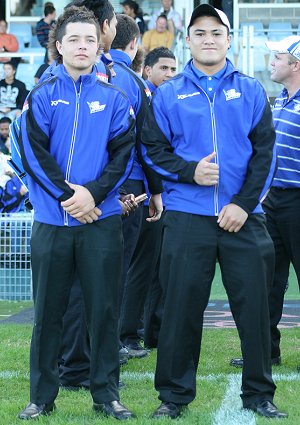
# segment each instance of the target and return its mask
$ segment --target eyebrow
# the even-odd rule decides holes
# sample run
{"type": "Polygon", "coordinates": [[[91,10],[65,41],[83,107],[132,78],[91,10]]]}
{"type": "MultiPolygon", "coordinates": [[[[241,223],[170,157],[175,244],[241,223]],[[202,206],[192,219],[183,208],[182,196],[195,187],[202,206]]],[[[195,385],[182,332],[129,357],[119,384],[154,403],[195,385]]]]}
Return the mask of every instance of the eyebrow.
{"type": "Polygon", "coordinates": [[[212,30],[205,30],[200,28],[196,28],[194,31],[195,33],[198,32],[204,33],[207,32],[215,33],[216,32],[223,32],[223,28],[214,29],[212,30]]]}

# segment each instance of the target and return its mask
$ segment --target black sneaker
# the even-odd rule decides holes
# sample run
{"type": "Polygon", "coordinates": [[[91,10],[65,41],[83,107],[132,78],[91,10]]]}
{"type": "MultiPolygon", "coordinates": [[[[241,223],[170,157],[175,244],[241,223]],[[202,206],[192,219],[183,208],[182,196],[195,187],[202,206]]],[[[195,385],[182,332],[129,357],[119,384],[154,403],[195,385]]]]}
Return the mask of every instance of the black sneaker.
{"type": "Polygon", "coordinates": [[[131,358],[142,358],[147,356],[148,355],[148,351],[142,347],[140,343],[138,342],[134,342],[136,343],[127,344],[126,347],[127,351],[128,349],[128,353],[130,357],[131,358]]]}

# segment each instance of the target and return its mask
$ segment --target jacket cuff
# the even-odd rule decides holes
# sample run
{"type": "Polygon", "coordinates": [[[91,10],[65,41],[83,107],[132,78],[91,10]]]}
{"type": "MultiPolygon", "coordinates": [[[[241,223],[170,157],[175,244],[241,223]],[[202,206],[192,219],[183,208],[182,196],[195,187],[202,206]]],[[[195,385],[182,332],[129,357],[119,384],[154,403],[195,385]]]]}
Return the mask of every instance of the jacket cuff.
{"type": "Polygon", "coordinates": [[[197,166],[198,162],[194,161],[189,161],[186,166],[179,172],[178,177],[178,181],[184,183],[192,183],[194,182],[194,178],[195,170],[197,166]]]}
{"type": "Polygon", "coordinates": [[[99,205],[103,200],[104,199],[101,193],[99,193],[98,183],[94,181],[92,181],[82,185],[87,189],[88,189],[94,199],[95,203],[95,205],[99,205]]]}
{"type": "Polygon", "coordinates": [[[242,208],[249,216],[259,203],[259,201],[258,200],[250,199],[244,199],[240,197],[237,195],[236,195],[232,197],[231,202],[237,205],[241,208],[242,208]]]}

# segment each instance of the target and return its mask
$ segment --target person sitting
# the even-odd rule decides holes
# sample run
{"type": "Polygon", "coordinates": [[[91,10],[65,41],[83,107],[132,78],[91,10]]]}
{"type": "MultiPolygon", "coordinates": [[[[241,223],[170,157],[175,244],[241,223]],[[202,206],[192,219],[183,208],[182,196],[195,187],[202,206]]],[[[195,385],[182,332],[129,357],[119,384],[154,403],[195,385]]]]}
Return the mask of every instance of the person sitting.
{"type": "Polygon", "coordinates": [[[21,113],[22,107],[28,92],[24,83],[19,80],[15,78],[16,69],[15,65],[11,62],[4,64],[4,72],[5,78],[0,81],[0,118],[5,116],[11,119],[12,121],[18,117],[21,113]]]}
{"type": "Polygon", "coordinates": [[[39,81],[44,72],[54,61],[54,60],[50,52],[47,49],[47,61],[40,65],[36,72],[34,76],[34,79],[35,85],[38,84],[39,81]]]}
{"type": "Polygon", "coordinates": [[[2,117],[0,120],[0,152],[6,155],[9,155],[10,151],[9,131],[9,127],[11,123],[12,122],[10,118],[6,117],[2,117]]]}
{"type": "Polygon", "coordinates": [[[159,47],[167,47],[171,49],[174,39],[174,35],[168,29],[168,23],[167,19],[165,15],[160,15],[156,21],[156,28],[151,30],[146,31],[142,38],[142,44],[145,50],[146,54],[153,49],[159,47]]]}
{"type": "Polygon", "coordinates": [[[175,35],[176,31],[181,31],[182,29],[182,19],[180,15],[172,6],[172,0],[162,0],[161,3],[162,3],[162,7],[158,10],[154,12],[148,24],[148,28],[150,29],[154,29],[156,24],[156,21],[159,16],[163,14],[167,17],[169,30],[175,35]]]}
{"type": "Polygon", "coordinates": [[[141,35],[142,35],[146,32],[147,28],[147,26],[143,18],[143,13],[140,8],[137,2],[133,0],[124,0],[124,1],[120,3],[123,7],[123,13],[133,18],[137,24],[139,28],[141,35]]]}
{"type": "MultiPolygon", "coordinates": [[[[15,35],[7,33],[7,22],[4,20],[0,20],[0,53],[11,52],[17,52],[19,48],[19,44],[17,39],[15,35]]],[[[11,61],[12,62],[17,66],[20,60],[20,58],[19,58],[0,57],[0,63],[6,63],[11,61]]]]}

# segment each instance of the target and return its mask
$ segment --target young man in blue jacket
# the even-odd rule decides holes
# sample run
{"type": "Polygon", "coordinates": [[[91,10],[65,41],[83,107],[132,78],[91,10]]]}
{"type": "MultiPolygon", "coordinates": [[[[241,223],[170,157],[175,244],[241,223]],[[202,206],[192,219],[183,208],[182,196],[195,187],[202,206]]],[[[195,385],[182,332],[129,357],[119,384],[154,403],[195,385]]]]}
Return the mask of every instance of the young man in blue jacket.
{"type": "MultiPolygon", "coordinates": [[[[151,196],[149,206],[149,212],[151,216],[147,218],[148,221],[154,222],[159,220],[162,212],[161,192],[163,191],[161,180],[147,165],[140,161],[139,153],[140,151],[140,138],[143,121],[148,110],[151,94],[144,81],[136,74],[130,68],[131,63],[137,53],[139,33],[139,27],[132,17],[123,14],[117,14],[117,31],[111,47],[110,53],[114,63],[114,68],[116,75],[114,78],[114,84],[124,90],[128,96],[136,116],[136,150],[133,169],[123,186],[128,193],[132,193],[136,196],[146,191],[144,183],[145,175],[151,196]]],[[[141,230],[143,214],[143,208],[138,208],[136,211],[123,219],[124,253],[124,258],[122,280],[120,294],[120,302],[121,316],[122,318],[123,304],[127,298],[126,278],[128,270],[139,236],[141,230]]],[[[121,335],[121,340],[129,352],[130,357],[145,357],[148,353],[132,335],[121,335]]],[[[135,305],[141,301],[137,293],[134,299],[130,299],[131,305],[135,305]]]]}
{"type": "MultiPolygon", "coordinates": [[[[143,338],[146,348],[152,348],[157,346],[157,337],[160,327],[162,311],[162,295],[157,273],[160,257],[160,252],[162,233],[162,219],[153,223],[147,221],[148,213],[148,206],[146,201],[143,208],[143,216],[142,223],[137,242],[127,275],[122,306],[122,311],[120,323],[120,329],[121,339],[126,345],[130,344],[139,344],[143,338]],[[143,317],[142,325],[145,333],[141,336],[141,317],[143,317]],[[131,308],[134,304],[135,308],[131,308]]],[[[165,47],[159,47],[151,51],[146,55],[144,65],[144,72],[148,77],[145,82],[152,93],[164,82],[176,75],[176,60],[172,51],[165,47]]],[[[148,181],[144,181],[146,188],[148,181]]]]}
{"type": "Polygon", "coordinates": [[[270,185],[275,163],[274,147],[275,135],[270,107],[264,90],[258,81],[238,72],[225,57],[230,44],[230,24],[225,14],[209,5],[197,6],[192,15],[188,28],[187,41],[192,57],[181,74],[160,86],[154,94],[151,110],[146,120],[142,139],[145,160],[165,179],[166,198],[160,276],[165,298],[164,313],[159,337],[155,385],[162,403],[152,415],[156,418],[164,416],[176,418],[196,396],[196,373],[199,360],[204,312],[208,302],[217,259],[220,265],[224,284],[239,333],[244,360],[241,395],[243,406],[266,417],[279,418],[288,416],[279,411],[273,403],[275,388],[271,372],[268,303],[268,287],[272,281],[274,265],[274,249],[267,231],[260,201],[270,185]]]}
{"type": "Polygon", "coordinates": [[[119,402],[118,382],[119,374],[117,295],[121,272],[122,254],[121,209],[118,199],[118,188],[131,170],[134,142],[134,121],[128,99],[119,89],[98,80],[94,64],[98,54],[100,30],[94,15],[85,8],[69,7],[58,20],[56,27],[50,35],[49,48],[55,51],[62,65],[55,68],[51,76],[31,92],[22,111],[20,148],[24,167],[27,173],[30,198],[34,211],[34,220],[31,242],[33,293],[35,313],[30,355],[30,402],[19,415],[19,419],[33,419],[51,412],[56,408],[54,402],[59,390],[59,379],[57,361],[62,331],[62,319],[67,305],[75,267],[78,272],[82,288],[91,343],[90,387],[94,410],[121,420],[130,418],[134,415],[119,402]]]}

